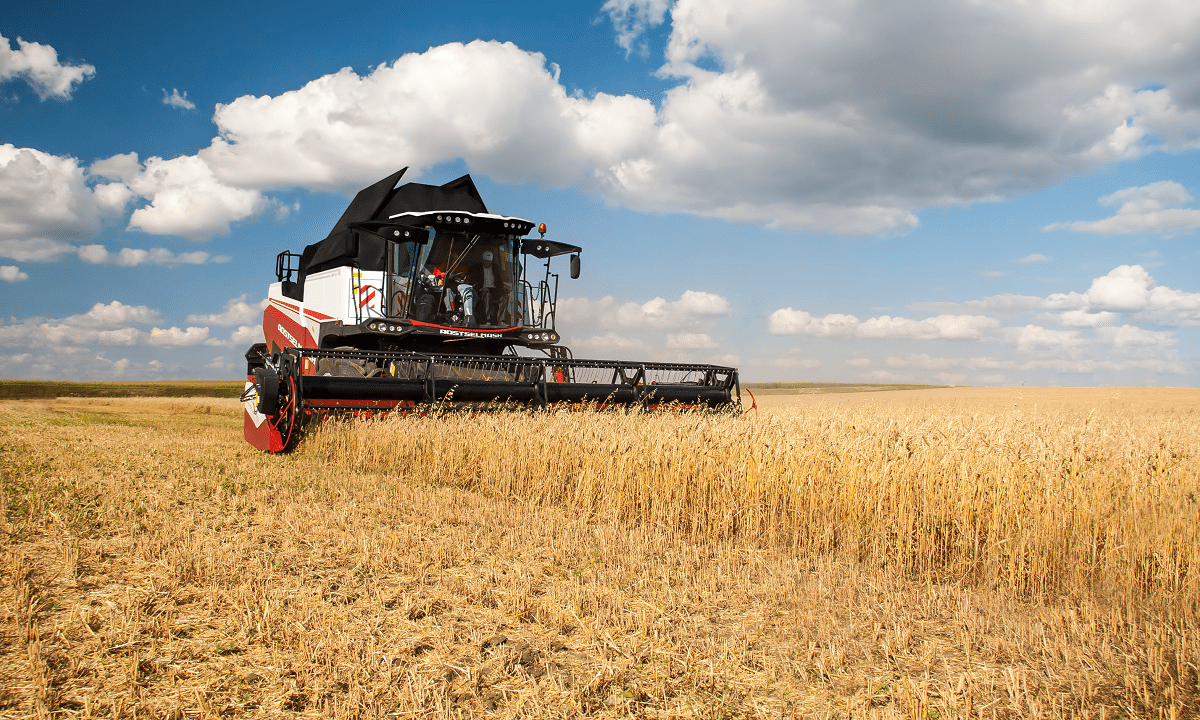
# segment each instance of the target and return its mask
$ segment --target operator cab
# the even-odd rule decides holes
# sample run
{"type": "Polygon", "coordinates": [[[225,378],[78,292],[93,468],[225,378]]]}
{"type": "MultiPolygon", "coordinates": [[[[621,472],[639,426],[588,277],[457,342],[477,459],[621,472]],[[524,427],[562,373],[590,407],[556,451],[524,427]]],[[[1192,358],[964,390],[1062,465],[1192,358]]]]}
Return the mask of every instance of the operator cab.
{"type": "MultiPolygon", "coordinates": [[[[388,317],[450,327],[504,329],[520,327],[523,319],[524,296],[523,278],[516,248],[520,245],[514,230],[507,226],[517,226],[516,219],[495,217],[490,224],[470,213],[454,213],[451,217],[460,222],[451,228],[428,225],[425,241],[394,242],[389,244],[387,306],[388,317]],[[469,226],[493,225],[498,222],[507,233],[467,230],[469,226]]],[[[522,226],[533,224],[520,220],[522,226]]],[[[410,218],[419,222],[424,218],[410,218]]]]}
{"type": "Polygon", "coordinates": [[[545,239],[546,225],[537,225],[538,236],[529,237],[536,225],[525,219],[488,213],[468,175],[441,186],[410,184],[395,186],[403,170],[360,192],[326,239],[305,248],[303,256],[284,251],[277,260],[278,283],[272,287],[272,301],[281,311],[300,314],[321,326],[310,328],[314,346],[494,355],[524,347],[569,357],[554,326],[559,276],[551,271],[551,258],[569,253],[571,277],[578,277],[580,247],[545,239]]]}
{"type": "Polygon", "coordinates": [[[384,284],[386,304],[381,310],[387,320],[407,321],[414,325],[494,332],[539,344],[558,340],[554,325],[559,275],[550,272],[550,258],[572,253],[571,276],[578,277],[580,247],[540,238],[524,238],[535,224],[520,218],[453,210],[449,212],[403,213],[390,217],[387,225],[369,228],[366,222],[358,227],[388,240],[384,284]],[[529,258],[546,261],[543,268],[535,268],[529,258]],[[545,270],[544,276],[537,278],[537,270],[545,270]]]}

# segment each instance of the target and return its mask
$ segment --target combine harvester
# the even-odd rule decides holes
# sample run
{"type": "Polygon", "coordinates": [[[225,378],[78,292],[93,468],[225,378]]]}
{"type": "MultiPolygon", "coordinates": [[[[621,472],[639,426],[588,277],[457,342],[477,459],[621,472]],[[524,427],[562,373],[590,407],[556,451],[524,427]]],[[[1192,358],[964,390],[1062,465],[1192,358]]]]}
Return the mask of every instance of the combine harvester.
{"type": "Polygon", "coordinates": [[[396,187],[404,169],[359,192],[326,238],[299,253],[280,252],[263,319],[265,341],[248,349],[244,436],[255,447],[271,453],[292,449],[309,423],[334,414],[362,414],[434,407],[584,407],[685,405],[720,409],[740,403],[738,372],[735,368],[707,365],[574,359],[554,327],[559,275],[550,272],[551,258],[569,254],[571,278],[579,277],[581,247],[545,239],[545,224],[538,226],[539,238],[527,237],[535,227],[532,221],[489,213],[469,175],[440,186],[409,183],[396,187]],[[543,277],[534,264],[545,261],[543,277]]]}

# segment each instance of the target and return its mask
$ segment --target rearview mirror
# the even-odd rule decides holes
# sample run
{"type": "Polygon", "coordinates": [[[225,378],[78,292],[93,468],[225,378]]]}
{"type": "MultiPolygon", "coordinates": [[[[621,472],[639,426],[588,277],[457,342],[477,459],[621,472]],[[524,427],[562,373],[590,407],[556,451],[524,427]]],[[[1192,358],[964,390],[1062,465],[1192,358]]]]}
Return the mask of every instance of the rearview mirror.
{"type": "Polygon", "coordinates": [[[579,254],[572,254],[570,257],[570,277],[573,279],[578,279],[580,275],[580,258],[579,254]]]}

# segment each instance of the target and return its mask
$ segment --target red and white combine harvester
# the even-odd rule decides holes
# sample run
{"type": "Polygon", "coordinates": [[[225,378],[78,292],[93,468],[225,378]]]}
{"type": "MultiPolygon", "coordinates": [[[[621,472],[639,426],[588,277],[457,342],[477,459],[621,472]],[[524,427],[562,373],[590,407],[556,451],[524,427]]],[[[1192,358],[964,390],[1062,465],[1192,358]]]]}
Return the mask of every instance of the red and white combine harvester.
{"type": "Polygon", "coordinates": [[[254,446],[270,453],[290,450],[308,423],[336,413],[365,414],[439,405],[468,408],[565,405],[582,407],[683,405],[716,408],[737,405],[741,396],[735,368],[708,365],[574,359],[554,328],[559,275],[550,272],[551,258],[569,254],[571,278],[579,277],[579,247],[545,238],[543,224],[537,237],[528,237],[535,225],[528,220],[489,213],[469,175],[440,186],[409,183],[396,187],[403,170],[359,192],[326,238],[305,248],[303,253],[280,252],[262,323],[266,341],[249,348],[245,406],[245,438],[254,446]]]}

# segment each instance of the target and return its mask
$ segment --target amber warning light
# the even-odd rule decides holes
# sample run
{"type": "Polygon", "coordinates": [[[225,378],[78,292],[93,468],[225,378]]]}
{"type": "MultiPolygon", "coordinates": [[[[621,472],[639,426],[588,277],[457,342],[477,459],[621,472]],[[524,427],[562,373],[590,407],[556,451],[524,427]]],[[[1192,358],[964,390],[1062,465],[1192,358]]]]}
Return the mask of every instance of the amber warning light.
{"type": "Polygon", "coordinates": [[[542,235],[543,235],[547,232],[547,227],[545,223],[540,223],[538,226],[538,232],[542,235]]]}

